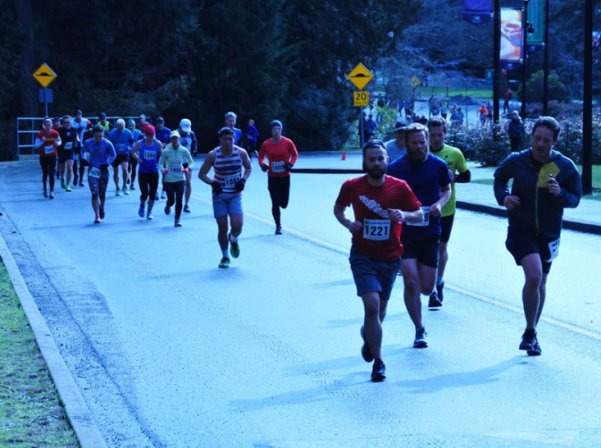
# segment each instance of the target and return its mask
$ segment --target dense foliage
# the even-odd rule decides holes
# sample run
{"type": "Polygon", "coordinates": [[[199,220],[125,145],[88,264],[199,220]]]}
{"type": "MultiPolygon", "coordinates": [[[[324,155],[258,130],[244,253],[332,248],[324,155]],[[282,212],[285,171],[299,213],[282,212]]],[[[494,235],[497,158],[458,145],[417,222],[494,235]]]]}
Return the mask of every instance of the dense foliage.
{"type": "Polygon", "coordinates": [[[18,115],[40,115],[43,108],[37,101],[37,85],[30,75],[42,61],[47,62],[60,77],[51,85],[54,93],[51,115],[71,113],[81,107],[86,115],[94,116],[103,111],[110,115],[163,114],[168,125],[176,126],[181,117],[190,118],[199,137],[201,149],[207,150],[216,143],[216,129],[223,123],[223,114],[231,109],[239,114],[239,127],[245,127],[247,118],[254,117],[265,137],[271,118],[283,119],[287,132],[303,150],[338,147],[346,141],[350,122],[357,117],[351,105],[352,87],[345,76],[359,61],[373,65],[393,41],[400,41],[401,31],[412,21],[421,5],[420,0],[327,0],[319,2],[296,0],[172,0],[168,2],[90,0],[84,4],[71,0],[56,0],[52,3],[29,0],[15,0],[12,6],[2,10],[2,34],[11,45],[2,45],[2,61],[18,61],[22,69],[17,77],[11,64],[1,66],[0,79],[11,78],[4,86],[0,112],[9,123],[18,115]]]}

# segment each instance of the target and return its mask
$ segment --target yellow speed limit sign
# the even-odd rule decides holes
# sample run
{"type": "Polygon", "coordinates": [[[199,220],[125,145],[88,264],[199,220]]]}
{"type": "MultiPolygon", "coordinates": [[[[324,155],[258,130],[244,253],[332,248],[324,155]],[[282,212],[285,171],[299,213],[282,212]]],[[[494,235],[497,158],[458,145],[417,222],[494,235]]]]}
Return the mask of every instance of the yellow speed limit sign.
{"type": "Polygon", "coordinates": [[[353,106],[356,107],[364,107],[369,106],[369,92],[360,90],[362,91],[354,91],[353,94],[353,106]]]}

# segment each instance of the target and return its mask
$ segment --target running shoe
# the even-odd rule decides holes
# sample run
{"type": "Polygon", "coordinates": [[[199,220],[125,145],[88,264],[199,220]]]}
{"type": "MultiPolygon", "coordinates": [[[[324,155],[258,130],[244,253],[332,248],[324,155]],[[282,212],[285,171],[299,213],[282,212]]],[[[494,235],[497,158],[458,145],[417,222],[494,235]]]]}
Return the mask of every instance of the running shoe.
{"type": "Polygon", "coordinates": [[[275,234],[278,235],[282,235],[282,229],[281,225],[276,225],[276,227],[275,234]]]}
{"type": "Polygon", "coordinates": [[[67,185],[65,190],[67,191],[65,192],[71,192],[72,190],[70,186],[71,185],[67,185]]]}
{"type": "Polygon", "coordinates": [[[66,188],[66,184],[64,179],[61,179],[61,188],[65,189],[66,188]]]}
{"type": "Polygon", "coordinates": [[[413,347],[418,349],[427,348],[428,346],[425,336],[427,335],[426,331],[424,327],[421,327],[421,329],[417,330],[414,342],[413,347]]]}
{"type": "Polygon", "coordinates": [[[129,191],[127,187],[125,185],[122,190],[123,190],[124,195],[129,195],[129,191]]]}
{"type": "Polygon", "coordinates": [[[186,213],[190,213],[190,209],[188,205],[185,205],[183,209],[184,212],[186,213]]]}
{"type": "Polygon", "coordinates": [[[148,213],[146,217],[147,220],[153,220],[153,215],[149,213],[148,213]]]}
{"type": "Polygon", "coordinates": [[[167,215],[169,215],[171,210],[170,211],[171,206],[168,204],[167,204],[164,209],[164,213],[167,215]]]}
{"type": "Polygon", "coordinates": [[[145,207],[143,203],[142,205],[140,205],[138,212],[139,217],[142,218],[144,217],[145,213],[145,207]]]}
{"type": "Polygon", "coordinates": [[[532,356],[536,356],[541,354],[540,346],[537,339],[536,331],[532,330],[533,331],[526,330],[522,336],[522,340],[518,349],[522,350],[527,351],[528,355],[532,356]],[[536,346],[538,345],[538,351],[536,346]]]}
{"type": "Polygon", "coordinates": [[[371,379],[372,382],[380,382],[384,381],[386,377],[385,372],[386,374],[386,370],[385,365],[382,360],[378,359],[374,361],[374,362],[372,370],[371,379]]]}
{"type": "Polygon", "coordinates": [[[361,348],[361,354],[365,362],[370,362],[374,360],[374,358],[372,354],[368,344],[366,340],[365,335],[364,327],[362,326],[360,330],[360,334],[363,340],[363,344],[361,348]]]}
{"type": "Polygon", "coordinates": [[[238,242],[233,242],[231,239],[231,234],[229,234],[228,237],[228,239],[230,243],[230,252],[233,258],[238,258],[240,254],[240,250],[238,242]]]}
{"type": "Polygon", "coordinates": [[[230,259],[226,257],[223,257],[220,262],[218,266],[220,268],[229,268],[230,263],[230,259]]]}
{"type": "Polygon", "coordinates": [[[527,351],[527,354],[530,356],[539,356],[542,354],[542,350],[539,343],[537,338],[535,338],[535,341],[532,347],[532,349],[527,351]]]}
{"type": "Polygon", "coordinates": [[[121,194],[120,195],[120,190],[118,186],[116,189],[115,196],[120,196],[121,194]]]}
{"type": "Polygon", "coordinates": [[[54,196],[53,192],[50,192],[48,197],[50,198],[48,199],[54,199],[54,196]]]}
{"type": "Polygon", "coordinates": [[[444,284],[444,280],[442,283],[438,284],[437,283],[436,289],[438,296],[439,301],[442,303],[444,298],[443,294],[444,284]]]}
{"type": "Polygon", "coordinates": [[[428,303],[429,308],[437,308],[442,306],[442,303],[438,296],[438,295],[437,291],[433,291],[430,296],[429,299],[429,305],[428,303]]]}
{"type": "Polygon", "coordinates": [[[48,194],[46,190],[44,190],[43,193],[44,198],[48,198],[48,194]]]}
{"type": "Polygon", "coordinates": [[[84,185],[82,181],[80,181],[79,184],[80,187],[83,187],[84,185]]]}
{"type": "Polygon", "coordinates": [[[135,190],[135,186],[133,182],[132,183],[130,187],[130,190],[133,191],[135,190]]]}
{"type": "Polygon", "coordinates": [[[182,224],[181,224],[179,219],[176,219],[174,222],[174,226],[177,227],[182,227],[182,224]]]}
{"type": "Polygon", "coordinates": [[[99,213],[100,219],[104,219],[105,217],[105,212],[104,207],[100,207],[99,209],[99,213]]]}
{"type": "Polygon", "coordinates": [[[165,191],[162,191],[160,197],[160,199],[164,200],[165,198],[166,200],[166,195],[165,191]]]}
{"type": "Polygon", "coordinates": [[[155,192],[155,201],[158,201],[159,200],[159,196],[158,192],[155,192]]]}
{"type": "Polygon", "coordinates": [[[101,219],[99,218],[95,218],[94,223],[95,224],[99,224],[101,223],[101,219]]]}

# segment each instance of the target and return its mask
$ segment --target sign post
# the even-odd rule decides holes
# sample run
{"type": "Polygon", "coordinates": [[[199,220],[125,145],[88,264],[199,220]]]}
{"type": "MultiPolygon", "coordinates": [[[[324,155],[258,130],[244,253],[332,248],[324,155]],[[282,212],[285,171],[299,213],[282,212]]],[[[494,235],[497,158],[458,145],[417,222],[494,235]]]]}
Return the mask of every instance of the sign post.
{"type": "Polygon", "coordinates": [[[58,75],[44,62],[33,74],[34,79],[42,86],[44,95],[40,94],[40,98],[44,97],[43,98],[45,106],[45,116],[48,116],[48,103],[52,101],[52,94],[48,94],[48,86],[56,79],[58,75]]]}
{"type": "MultiPolygon", "coordinates": [[[[363,90],[374,78],[373,74],[366,66],[360,63],[347,75],[349,81],[359,90],[353,92],[353,106],[362,108],[369,106],[369,93],[363,90]]],[[[362,147],[364,143],[364,115],[362,109],[361,111],[359,121],[359,136],[360,146],[362,147]]]]}

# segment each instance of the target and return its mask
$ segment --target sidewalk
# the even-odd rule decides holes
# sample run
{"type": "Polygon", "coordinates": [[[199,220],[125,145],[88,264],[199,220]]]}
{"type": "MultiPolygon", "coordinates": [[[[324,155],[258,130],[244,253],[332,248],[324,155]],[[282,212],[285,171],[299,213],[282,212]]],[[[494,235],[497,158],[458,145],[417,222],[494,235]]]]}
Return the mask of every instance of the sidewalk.
{"type": "MultiPolygon", "coordinates": [[[[506,216],[505,208],[497,205],[493,192],[493,175],[495,168],[481,167],[477,162],[468,162],[472,176],[472,182],[457,185],[457,204],[458,208],[500,216],[506,216]]],[[[361,153],[353,151],[345,154],[347,160],[342,160],[342,151],[334,152],[302,153],[294,169],[301,172],[305,169],[356,170],[358,174],[361,167],[361,153]]],[[[584,197],[576,209],[565,209],[564,216],[564,228],[566,229],[597,234],[601,234],[601,200],[596,200],[589,197],[584,197]]]]}

